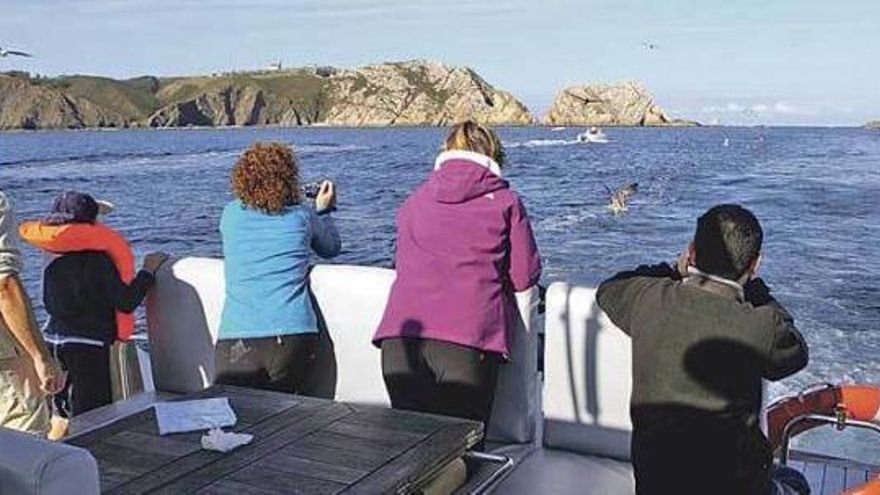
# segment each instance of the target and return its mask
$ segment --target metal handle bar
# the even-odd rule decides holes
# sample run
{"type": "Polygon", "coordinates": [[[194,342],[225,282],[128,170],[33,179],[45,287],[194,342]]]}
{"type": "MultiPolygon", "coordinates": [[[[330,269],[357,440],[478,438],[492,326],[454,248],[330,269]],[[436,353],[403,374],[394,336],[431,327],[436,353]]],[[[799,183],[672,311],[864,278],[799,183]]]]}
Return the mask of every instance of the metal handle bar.
{"type": "Polygon", "coordinates": [[[783,430],[780,458],[780,464],[786,465],[789,459],[790,440],[792,435],[793,428],[798,424],[809,421],[836,426],[839,431],[849,427],[868,429],[880,434],[880,426],[870,422],[848,419],[842,416],[832,416],[816,414],[808,414],[795,417],[787,422],[783,430]]]}

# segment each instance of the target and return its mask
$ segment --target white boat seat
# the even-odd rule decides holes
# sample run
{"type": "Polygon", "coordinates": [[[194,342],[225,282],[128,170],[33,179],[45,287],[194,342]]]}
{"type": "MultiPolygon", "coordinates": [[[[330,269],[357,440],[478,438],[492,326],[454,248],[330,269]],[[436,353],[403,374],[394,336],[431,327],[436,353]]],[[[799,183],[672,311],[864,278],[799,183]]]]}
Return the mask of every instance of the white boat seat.
{"type": "Polygon", "coordinates": [[[147,296],[146,307],[151,367],[155,390],[184,394],[199,391],[211,385],[214,375],[214,351],[223,303],[224,277],[222,261],[204,258],[183,258],[164,263],[156,275],[156,283],[147,296]]]}
{"type": "Polygon", "coordinates": [[[632,428],[629,413],[629,401],[631,389],[631,344],[629,338],[609,321],[595,301],[595,288],[555,283],[547,289],[545,323],[545,384],[543,405],[544,417],[544,446],[625,460],[630,459],[630,440],[632,428]]]}
{"type": "Polygon", "coordinates": [[[595,303],[595,289],[554,282],[547,290],[546,297],[544,362],[545,376],[543,403],[543,445],[523,459],[517,459],[513,472],[492,489],[495,494],[565,493],[627,495],[635,492],[633,472],[629,462],[631,427],[628,404],[631,387],[631,355],[629,338],[611,324],[595,303]]]}
{"type": "MultiPolygon", "coordinates": [[[[317,265],[311,272],[311,288],[326,324],[329,339],[324,338],[316,366],[321,370],[309,387],[310,393],[343,401],[385,405],[389,403],[381,371],[380,352],[370,341],[381,318],[394,276],[393,270],[379,268],[341,265],[317,265]]],[[[193,392],[209,386],[213,380],[213,356],[225,291],[222,259],[183,258],[164,265],[157,275],[156,286],[150,293],[147,303],[147,315],[154,382],[157,390],[181,393],[193,392]]],[[[534,442],[540,414],[540,386],[537,368],[537,290],[533,288],[516,296],[523,317],[516,331],[510,361],[501,369],[488,438],[508,443],[534,442]]]]}
{"type": "Polygon", "coordinates": [[[0,427],[0,495],[68,495],[74,490],[76,494],[89,495],[100,493],[100,484],[97,464],[93,456],[86,450],[61,443],[51,442],[32,435],[0,427]]]}

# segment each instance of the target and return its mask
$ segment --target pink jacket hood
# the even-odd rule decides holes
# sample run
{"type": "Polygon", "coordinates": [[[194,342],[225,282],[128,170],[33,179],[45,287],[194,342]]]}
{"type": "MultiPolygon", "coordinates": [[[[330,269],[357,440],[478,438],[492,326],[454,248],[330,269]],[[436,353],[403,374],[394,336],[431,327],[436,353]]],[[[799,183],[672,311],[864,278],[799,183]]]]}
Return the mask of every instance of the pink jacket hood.
{"type": "Polygon", "coordinates": [[[509,189],[508,183],[501,178],[501,168],[495,161],[484,155],[475,152],[454,150],[441,153],[435,162],[434,171],[428,181],[428,189],[435,199],[442,203],[461,203],[491,193],[500,189],[509,189]]]}

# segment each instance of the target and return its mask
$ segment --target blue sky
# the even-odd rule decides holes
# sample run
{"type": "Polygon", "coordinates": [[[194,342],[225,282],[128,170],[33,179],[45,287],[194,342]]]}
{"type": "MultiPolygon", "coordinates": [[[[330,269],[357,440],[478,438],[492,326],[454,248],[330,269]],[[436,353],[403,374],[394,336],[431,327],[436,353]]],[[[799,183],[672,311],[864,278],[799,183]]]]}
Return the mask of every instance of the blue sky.
{"type": "Polygon", "coordinates": [[[275,58],[290,66],[314,63],[353,66],[381,61],[424,58],[473,67],[493,84],[513,92],[538,114],[547,109],[555,92],[566,85],[598,81],[640,80],[652,90],[658,102],[675,116],[734,124],[860,124],[880,114],[880,0],[838,0],[834,2],[807,0],[461,0],[455,1],[409,0],[0,0],[0,45],[34,51],[36,59],[0,59],[0,70],[18,69],[47,74],[84,73],[129,77],[141,74],[176,75],[262,67],[275,58]],[[643,43],[654,43],[657,49],[645,49],[643,43]]]}

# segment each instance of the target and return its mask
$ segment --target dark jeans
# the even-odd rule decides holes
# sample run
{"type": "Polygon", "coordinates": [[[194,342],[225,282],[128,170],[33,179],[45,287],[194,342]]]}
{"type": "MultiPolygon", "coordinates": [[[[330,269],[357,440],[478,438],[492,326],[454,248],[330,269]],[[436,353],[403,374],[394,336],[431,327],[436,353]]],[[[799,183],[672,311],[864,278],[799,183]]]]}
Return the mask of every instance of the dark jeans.
{"type": "Polygon", "coordinates": [[[475,420],[488,424],[495,392],[500,356],[468,347],[435,340],[412,338],[394,338],[381,341],[383,377],[394,408],[439,414],[475,420]]]}
{"type": "Polygon", "coordinates": [[[110,354],[108,345],[101,347],[85,344],[67,343],[57,345],[49,344],[50,350],[59,362],[61,366],[68,374],[65,388],[53,397],[53,409],[55,414],[65,418],[70,418],[95,408],[110,404],[112,400],[112,390],[110,372],[110,354]]]}
{"type": "Polygon", "coordinates": [[[217,345],[215,355],[215,383],[290,393],[302,393],[306,379],[314,361],[319,336],[315,333],[274,337],[220,340],[217,345]]]}

